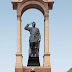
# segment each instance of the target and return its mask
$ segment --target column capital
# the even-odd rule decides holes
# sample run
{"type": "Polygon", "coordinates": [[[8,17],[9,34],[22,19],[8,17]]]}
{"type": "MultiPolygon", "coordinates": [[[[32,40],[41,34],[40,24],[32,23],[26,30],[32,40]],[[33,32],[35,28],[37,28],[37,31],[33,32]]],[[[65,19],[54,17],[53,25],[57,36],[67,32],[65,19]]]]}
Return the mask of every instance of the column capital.
{"type": "Polygon", "coordinates": [[[49,17],[49,13],[45,13],[44,16],[45,17],[49,17]]]}
{"type": "Polygon", "coordinates": [[[17,19],[21,21],[21,15],[17,15],[17,19]]]}
{"type": "Polygon", "coordinates": [[[49,13],[45,14],[44,15],[44,21],[49,18],[49,13]]]}
{"type": "Polygon", "coordinates": [[[21,17],[21,15],[17,15],[17,17],[21,17]]]}

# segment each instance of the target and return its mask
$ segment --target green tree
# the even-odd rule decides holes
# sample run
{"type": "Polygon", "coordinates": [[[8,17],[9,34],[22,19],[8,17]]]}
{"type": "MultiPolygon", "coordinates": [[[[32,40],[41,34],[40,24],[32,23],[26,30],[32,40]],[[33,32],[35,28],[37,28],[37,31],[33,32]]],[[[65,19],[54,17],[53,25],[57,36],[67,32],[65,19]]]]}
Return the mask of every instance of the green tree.
{"type": "Polygon", "coordinates": [[[71,68],[66,72],[72,72],[72,68],[71,68]]]}

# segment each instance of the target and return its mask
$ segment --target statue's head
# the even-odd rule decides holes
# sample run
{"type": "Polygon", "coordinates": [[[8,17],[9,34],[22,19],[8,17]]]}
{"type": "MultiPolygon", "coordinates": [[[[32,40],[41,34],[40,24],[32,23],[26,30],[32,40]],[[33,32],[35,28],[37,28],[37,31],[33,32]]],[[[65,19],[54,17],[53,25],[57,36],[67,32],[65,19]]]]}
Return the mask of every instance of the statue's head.
{"type": "Polygon", "coordinates": [[[35,21],[34,23],[33,21],[32,26],[35,27],[36,25],[35,21]]]}

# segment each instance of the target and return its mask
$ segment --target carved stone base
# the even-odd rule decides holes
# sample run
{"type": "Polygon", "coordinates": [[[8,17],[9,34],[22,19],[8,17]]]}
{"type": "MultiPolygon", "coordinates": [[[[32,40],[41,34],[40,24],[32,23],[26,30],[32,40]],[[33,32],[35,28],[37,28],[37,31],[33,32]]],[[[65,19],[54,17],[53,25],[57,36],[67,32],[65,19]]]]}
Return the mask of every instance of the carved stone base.
{"type": "Polygon", "coordinates": [[[23,68],[15,68],[15,72],[23,72],[23,68]]]}
{"type": "Polygon", "coordinates": [[[38,67],[40,68],[35,67],[34,69],[30,68],[25,68],[24,67],[23,72],[51,72],[51,68],[42,68],[38,67]]]}
{"type": "Polygon", "coordinates": [[[15,72],[51,72],[51,68],[47,68],[39,67],[26,67],[22,68],[17,68],[16,67],[15,72]]]}

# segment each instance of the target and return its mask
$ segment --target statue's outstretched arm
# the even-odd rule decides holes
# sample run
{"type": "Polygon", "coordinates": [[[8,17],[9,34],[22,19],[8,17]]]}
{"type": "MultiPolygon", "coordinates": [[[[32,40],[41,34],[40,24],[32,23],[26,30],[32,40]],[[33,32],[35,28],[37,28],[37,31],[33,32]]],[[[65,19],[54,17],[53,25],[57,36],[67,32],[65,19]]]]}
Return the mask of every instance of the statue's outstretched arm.
{"type": "Polygon", "coordinates": [[[31,24],[27,24],[24,29],[30,31],[31,28],[28,26],[31,24]]]}

